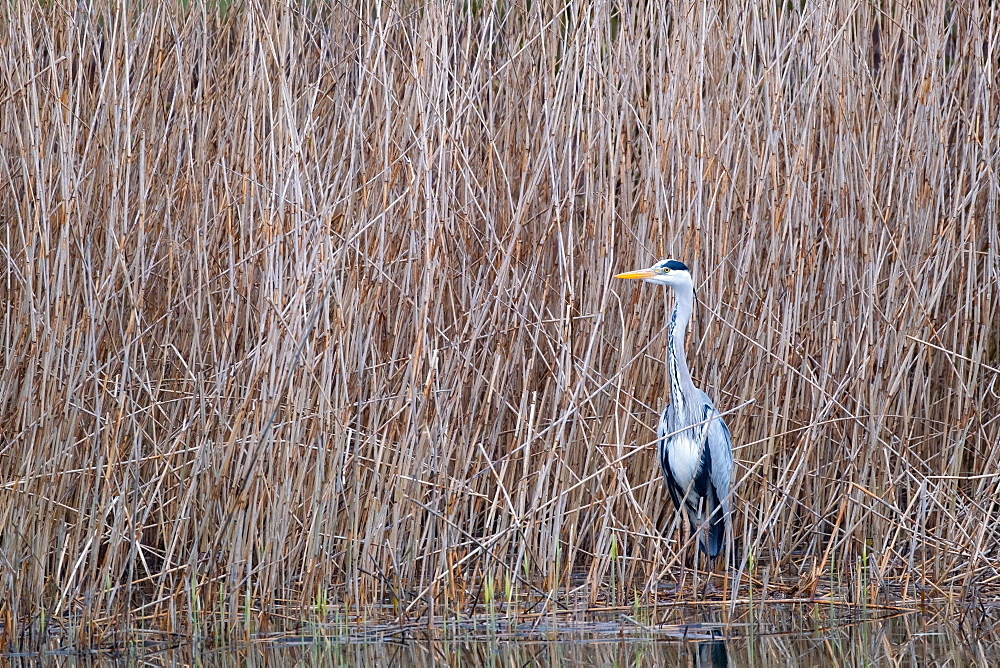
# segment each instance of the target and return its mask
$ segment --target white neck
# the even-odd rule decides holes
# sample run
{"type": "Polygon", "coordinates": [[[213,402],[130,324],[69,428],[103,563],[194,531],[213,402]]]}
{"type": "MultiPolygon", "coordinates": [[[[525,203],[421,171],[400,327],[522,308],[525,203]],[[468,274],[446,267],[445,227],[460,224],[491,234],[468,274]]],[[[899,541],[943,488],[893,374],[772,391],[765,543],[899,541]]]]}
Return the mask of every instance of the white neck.
{"type": "Polygon", "coordinates": [[[694,386],[686,360],[684,349],[684,341],[686,330],[692,314],[694,299],[694,292],[691,286],[674,286],[675,303],[668,329],[669,342],[668,351],[668,374],[670,378],[670,384],[671,402],[679,411],[684,404],[685,391],[690,397],[694,390],[694,386]]]}

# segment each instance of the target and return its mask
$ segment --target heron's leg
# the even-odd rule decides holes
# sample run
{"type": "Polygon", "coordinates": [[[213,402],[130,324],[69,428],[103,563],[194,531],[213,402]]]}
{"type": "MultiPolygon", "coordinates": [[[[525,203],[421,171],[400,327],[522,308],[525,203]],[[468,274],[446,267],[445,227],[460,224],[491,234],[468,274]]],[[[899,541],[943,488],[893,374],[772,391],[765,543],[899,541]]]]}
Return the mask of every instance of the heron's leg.
{"type": "Polygon", "coordinates": [[[680,597],[683,591],[686,579],[686,567],[687,563],[685,531],[686,520],[681,513],[679,516],[680,520],[678,528],[677,544],[680,551],[679,560],[680,561],[681,573],[677,588],[677,595],[680,597]]]}
{"type": "Polygon", "coordinates": [[[707,561],[705,593],[707,595],[713,595],[719,592],[716,582],[718,575],[718,566],[722,559],[718,557],[714,558],[706,556],[707,561]]]}
{"type": "Polygon", "coordinates": [[[700,545],[703,540],[707,548],[711,526],[711,516],[708,510],[708,500],[703,498],[699,500],[698,517],[704,517],[705,521],[698,527],[698,532],[696,542],[696,556],[701,555],[700,564],[696,562],[696,572],[700,565],[704,570],[705,581],[700,593],[702,598],[717,593],[716,581],[718,574],[719,563],[725,561],[725,552],[719,557],[712,557],[706,552],[702,552],[700,545]]]}
{"type": "Polygon", "coordinates": [[[703,598],[703,594],[698,596],[699,588],[699,576],[702,572],[703,565],[708,557],[702,550],[702,543],[705,536],[704,524],[700,519],[704,517],[705,507],[705,500],[703,497],[698,499],[698,503],[696,511],[693,517],[691,517],[692,545],[692,549],[694,553],[693,564],[694,576],[694,592],[698,598],[703,598]]]}
{"type": "Polygon", "coordinates": [[[731,543],[725,537],[728,533],[724,535],[724,541],[723,546],[717,566],[721,571],[720,577],[722,584],[722,594],[724,599],[729,598],[730,580],[730,570],[729,566],[731,550],[730,549],[731,543]]]}
{"type": "MultiPolygon", "coordinates": [[[[710,570],[708,574],[709,581],[718,583],[706,588],[713,593],[719,592],[724,601],[729,598],[730,577],[730,570],[728,566],[731,552],[731,541],[724,539],[723,544],[723,548],[718,556],[714,558],[709,558],[710,564],[710,570]]],[[[729,528],[727,525],[727,533],[729,528]]]]}

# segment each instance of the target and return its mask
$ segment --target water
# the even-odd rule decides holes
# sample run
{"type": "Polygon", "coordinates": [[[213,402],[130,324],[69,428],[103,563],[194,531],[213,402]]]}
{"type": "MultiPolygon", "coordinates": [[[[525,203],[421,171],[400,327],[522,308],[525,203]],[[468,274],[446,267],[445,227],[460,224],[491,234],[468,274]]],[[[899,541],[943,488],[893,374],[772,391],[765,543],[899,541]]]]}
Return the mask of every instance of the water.
{"type": "MultiPolygon", "coordinates": [[[[821,606],[774,606],[760,614],[741,613],[733,618],[717,610],[669,609],[652,626],[623,613],[592,614],[588,622],[554,616],[508,625],[502,619],[488,618],[459,621],[447,627],[373,625],[321,629],[325,637],[296,635],[272,636],[216,648],[193,644],[156,646],[155,641],[131,652],[107,652],[82,655],[60,652],[46,653],[45,663],[58,666],[131,665],[271,666],[275,665],[514,666],[537,665],[566,666],[955,666],[1000,664],[1000,647],[988,611],[945,618],[932,612],[888,615],[866,612],[862,620],[855,611],[825,609],[821,606]]],[[[6,655],[3,663],[11,665],[36,665],[39,655],[6,655]]]]}

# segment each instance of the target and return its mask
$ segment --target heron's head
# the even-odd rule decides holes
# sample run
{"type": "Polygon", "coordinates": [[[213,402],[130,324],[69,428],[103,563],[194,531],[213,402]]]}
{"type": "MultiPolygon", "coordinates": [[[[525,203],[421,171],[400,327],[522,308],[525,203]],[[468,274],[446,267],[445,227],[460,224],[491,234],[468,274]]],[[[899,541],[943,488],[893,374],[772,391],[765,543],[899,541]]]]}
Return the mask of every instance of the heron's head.
{"type": "Polygon", "coordinates": [[[679,261],[671,259],[664,259],[657,262],[650,268],[622,273],[615,276],[616,278],[629,279],[642,279],[649,283],[664,285],[676,288],[684,286],[693,287],[693,281],[690,271],[686,265],[679,261]]]}

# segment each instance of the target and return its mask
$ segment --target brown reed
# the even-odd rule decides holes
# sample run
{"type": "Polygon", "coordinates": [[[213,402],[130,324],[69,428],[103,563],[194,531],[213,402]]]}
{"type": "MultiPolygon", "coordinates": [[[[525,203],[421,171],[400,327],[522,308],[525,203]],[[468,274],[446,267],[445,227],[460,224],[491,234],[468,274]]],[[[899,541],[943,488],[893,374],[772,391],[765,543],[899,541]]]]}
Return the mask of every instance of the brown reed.
{"type": "Polygon", "coordinates": [[[3,297],[0,399],[0,591],[4,643],[17,643],[41,618],[66,620],[81,645],[100,641],[101,629],[148,627],[193,634],[210,615],[232,628],[264,629],[288,609],[353,615],[452,616],[526,595],[557,607],[571,591],[593,602],[657,596],[657,584],[677,581],[686,552],[653,460],[653,428],[667,395],[664,360],[666,290],[614,281],[612,275],[671,255],[693,266],[699,301],[688,349],[695,378],[728,414],[737,459],[732,585],[741,597],[834,595],[858,602],[960,599],[996,590],[1000,575],[1000,148],[1000,16],[989,3],[472,2],[190,5],[56,2],[12,2],[0,10],[0,293],[3,297]]]}

